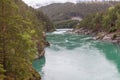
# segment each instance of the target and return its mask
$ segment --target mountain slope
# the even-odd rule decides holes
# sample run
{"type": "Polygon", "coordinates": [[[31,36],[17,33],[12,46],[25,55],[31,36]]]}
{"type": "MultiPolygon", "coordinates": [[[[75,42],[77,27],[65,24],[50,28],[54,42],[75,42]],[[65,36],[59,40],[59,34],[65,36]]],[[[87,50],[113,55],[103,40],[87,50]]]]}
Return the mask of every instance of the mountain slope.
{"type": "Polygon", "coordinates": [[[106,11],[109,7],[115,5],[113,4],[117,4],[117,2],[108,2],[110,3],[106,2],[102,3],[103,2],[91,3],[93,2],[89,3],[76,3],[78,4],[71,3],[67,2],[69,3],[56,3],[46,6],[44,6],[38,9],[38,10],[42,10],[45,14],[49,16],[51,20],[55,22],[58,21],[71,19],[73,17],[78,17],[78,16],[82,18],[83,18],[89,14],[93,14],[93,13],[106,11]]]}

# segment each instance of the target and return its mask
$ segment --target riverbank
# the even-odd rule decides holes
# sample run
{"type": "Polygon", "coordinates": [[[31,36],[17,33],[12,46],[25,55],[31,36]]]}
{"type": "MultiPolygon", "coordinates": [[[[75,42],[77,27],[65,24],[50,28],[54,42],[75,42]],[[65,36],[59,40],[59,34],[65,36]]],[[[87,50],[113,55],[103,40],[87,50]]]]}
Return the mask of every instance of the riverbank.
{"type": "Polygon", "coordinates": [[[46,39],[46,33],[44,31],[42,34],[43,39],[42,43],[43,41],[43,46],[41,46],[41,42],[38,41],[36,44],[37,44],[38,55],[37,53],[35,60],[38,59],[39,59],[45,55],[45,48],[49,46],[50,46],[50,44],[46,39]]]}
{"type": "Polygon", "coordinates": [[[113,42],[111,43],[119,44],[120,46],[120,32],[118,31],[112,32],[98,31],[94,31],[89,29],[79,28],[81,29],[76,29],[72,30],[72,33],[83,34],[88,35],[92,35],[94,40],[100,40],[108,42],[113,42]]]}

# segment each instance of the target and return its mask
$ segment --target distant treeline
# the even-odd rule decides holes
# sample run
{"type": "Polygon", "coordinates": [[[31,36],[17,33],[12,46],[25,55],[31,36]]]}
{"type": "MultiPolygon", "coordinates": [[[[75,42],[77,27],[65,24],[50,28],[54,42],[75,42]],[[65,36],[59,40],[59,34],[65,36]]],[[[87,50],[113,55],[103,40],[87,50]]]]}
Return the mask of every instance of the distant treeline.
{"type": "Polygon", "coordinates": [[[98,12],[102,12],[106,11],[109,7],[113,6],[119,3],[120,2],[114,2],[110,1],[112,2],[100,2],[86,3],[76,3],[78,4],[71,3],[67,2],[69,3],[56,3],[46,6],[44,6],[38,9],[38,10],[42,10],[45,14],[49,16],[51,20],[55,22],[58,21],[71,19],[71,17],[79,16],[79,17],[83,18],[90,14],[92,14],[98,12]]]}
{"type": "Polygon", "coordinates": [[[63,21],[55,23],[55,27],[58,28],[72,28],[78,24],[80,22],[77,20],[65,20],[67,21],[63,21]]]}

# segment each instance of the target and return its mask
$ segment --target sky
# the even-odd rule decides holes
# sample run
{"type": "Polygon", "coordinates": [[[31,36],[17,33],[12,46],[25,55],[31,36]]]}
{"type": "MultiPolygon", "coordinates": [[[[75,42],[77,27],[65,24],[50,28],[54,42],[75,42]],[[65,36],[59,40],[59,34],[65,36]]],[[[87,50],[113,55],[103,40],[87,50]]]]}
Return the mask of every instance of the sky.
{"type": "Polygon", "coordinates": [[[91,1],[89,0],[23,0],[24,2],[30,6],[35,7],[33,8],[38,8],[38,7],[47,5],[53,3],[60,3],[71,2],[76,3],[78,1],[91,1]]]}

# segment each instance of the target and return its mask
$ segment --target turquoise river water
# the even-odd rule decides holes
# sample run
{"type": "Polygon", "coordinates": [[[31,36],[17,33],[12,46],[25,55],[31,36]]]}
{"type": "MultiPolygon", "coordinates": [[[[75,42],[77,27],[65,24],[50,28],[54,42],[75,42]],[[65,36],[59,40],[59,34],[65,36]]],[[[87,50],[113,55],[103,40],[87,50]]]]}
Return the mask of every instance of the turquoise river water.
{"type": "Polygon", "coordinates": [[[64,30],[59,30],[57,31],[52,33],[48,33],[47,36],[47,40],[50,42],[51,46],[47,48],[46,47],[46,52],[45,56],[40,59],[33,62],[33,67],[41,74],[42,78],[42,80],[120,80],[120,47],[117,45],[110,43],[99,41],[92,40],[92,37],[83,35],[71,34],[64,33],[64,30]]]}

